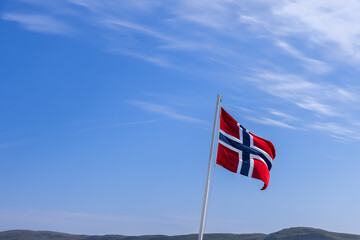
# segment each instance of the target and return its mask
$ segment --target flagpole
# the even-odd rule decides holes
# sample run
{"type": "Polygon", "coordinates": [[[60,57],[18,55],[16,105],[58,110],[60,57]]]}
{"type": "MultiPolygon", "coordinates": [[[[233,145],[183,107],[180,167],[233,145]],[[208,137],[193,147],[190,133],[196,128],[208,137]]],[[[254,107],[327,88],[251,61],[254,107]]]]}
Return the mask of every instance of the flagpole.
{"type": "Polygon", "coordinates": [[[221,108],[222,97],[220,93],[217,96],[217,101],[215,114],[212,137],[210,151],[209,161],[208,165],[207,178],[205,185],[205,189],[203,203],[201,219],[198,240],[202,240],[203,238],[204,231],[206,219],[206,215],[208,199],[209,194],[210,180],[212,163],[214,148],[215,140],[215,136],[217,125],[219,113],[219,109],[221,108]]]}

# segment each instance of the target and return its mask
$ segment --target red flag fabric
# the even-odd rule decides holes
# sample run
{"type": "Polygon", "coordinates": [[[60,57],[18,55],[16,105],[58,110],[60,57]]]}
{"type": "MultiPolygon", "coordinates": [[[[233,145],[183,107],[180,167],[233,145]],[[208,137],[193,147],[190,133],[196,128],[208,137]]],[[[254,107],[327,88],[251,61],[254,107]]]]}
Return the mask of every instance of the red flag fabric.
{"type": "Polygon", "coordinates": [[[259,137],[250,132],[243,127],[230,115],[221,107],[219,138],[217,157],[216,163],[219,165],[232,172],[241,174],[253,178],[258,179],[264,182],[264,187],[260,190],[265,190],[269,184],[270,176],[269,172],[271,169],[273,161],[276,155],[274,145],[269,141],[259,137]]]}

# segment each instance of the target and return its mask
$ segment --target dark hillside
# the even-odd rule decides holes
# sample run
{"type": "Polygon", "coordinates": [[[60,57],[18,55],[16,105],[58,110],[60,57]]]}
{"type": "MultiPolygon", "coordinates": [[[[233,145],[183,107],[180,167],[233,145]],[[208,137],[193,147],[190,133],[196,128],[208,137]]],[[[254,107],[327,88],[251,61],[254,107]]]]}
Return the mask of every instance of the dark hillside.
{"type": "Polygon", "coordinates": [[[263,239],[266,240],[360,240],[360,235],[355,235],[339,233],[330,232],[319,229],[309,228],[302,228],[298,227],[300,228],[294,228],[284,229],[280,231],[270,234],[263,239]]]}
{"type": "MultiPolygon", "coordinates": [[[[356,235],[339,233],[330,232],[319,229],[307,228],[288,228],[268,235],[255,233],[251,234],[205,234],[204,240],[360,240],[360,235],[356,235]]],[[[0,232],[0,240],[197,240],[197,234],[183,235],[172,236],[160,235],[129,236],[115,235],[105,235],[101,236],[97,235],[92,236],[88,235],[78,235],[54,232],[46,231],[13,230],[9,231],[0,232]]]]}

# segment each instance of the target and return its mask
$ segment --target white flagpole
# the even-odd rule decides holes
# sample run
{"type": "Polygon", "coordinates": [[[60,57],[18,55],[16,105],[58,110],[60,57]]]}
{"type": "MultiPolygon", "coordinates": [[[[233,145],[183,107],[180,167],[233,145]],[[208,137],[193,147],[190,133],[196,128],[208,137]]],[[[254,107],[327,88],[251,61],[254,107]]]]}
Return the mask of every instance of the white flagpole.
{"type": "Polygon", "coordinates": [[[206,218],[207,205],[208,201],[210,182],[211,171],[212,165],[213,153],[215,141],[215,136],[217,125],[219,113],[219,109],[221,108],[222,97],[220,93],[217,96],[217,101],[215,115],[213,129],[211,144],[209,160],[208,167],[206,184],[205,185],[205,190],[203,203],[201,220],[199,232],[198,240],[202,240],[205,226],[206,218]]]}

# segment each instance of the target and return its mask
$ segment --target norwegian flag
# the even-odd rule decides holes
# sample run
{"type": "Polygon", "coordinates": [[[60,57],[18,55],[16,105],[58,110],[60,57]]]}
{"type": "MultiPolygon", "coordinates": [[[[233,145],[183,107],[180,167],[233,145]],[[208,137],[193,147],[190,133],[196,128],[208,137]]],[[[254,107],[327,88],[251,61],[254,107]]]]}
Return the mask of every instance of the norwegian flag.
{"type": "Polygon", "coordinates": [[[265,190],[269,184],[270,176],[269,172],[272,166],[273,160],[275,157],[275,149],[273,144],[269,141],[259,137],[251,133],[243,127],[221,107],[219,138],[217,157],[216,163],[219,165],[232,172],[242,174],[242,175],[258,179],[264,182],[264,187],[260,190],[265,190]]]}

